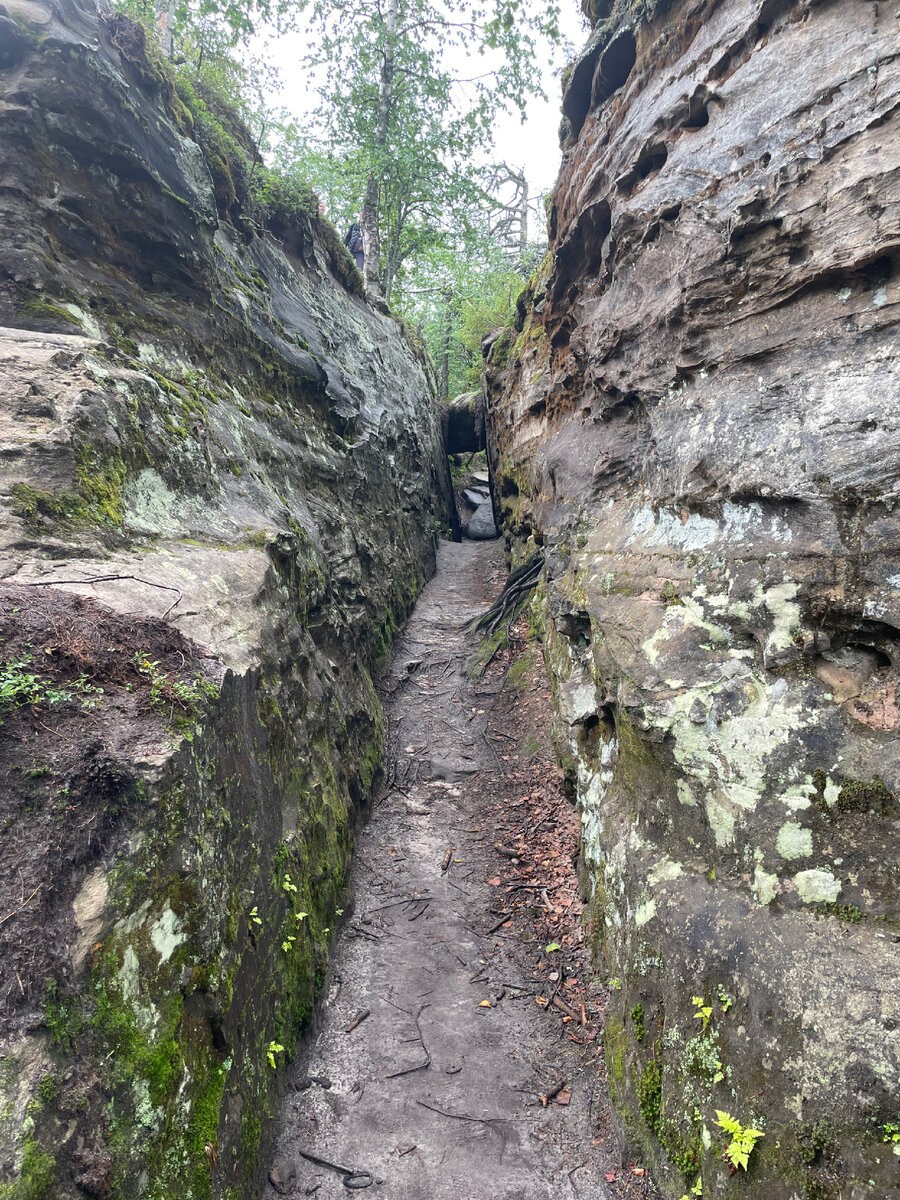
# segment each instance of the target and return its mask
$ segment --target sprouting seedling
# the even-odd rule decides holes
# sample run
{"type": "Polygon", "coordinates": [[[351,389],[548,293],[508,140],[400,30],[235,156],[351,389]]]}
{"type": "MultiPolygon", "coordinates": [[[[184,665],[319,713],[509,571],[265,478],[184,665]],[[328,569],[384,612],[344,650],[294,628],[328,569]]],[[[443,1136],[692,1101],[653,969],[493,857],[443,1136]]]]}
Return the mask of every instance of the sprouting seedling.
{"type": "Polygon", "coordinates": [[[720,984],[717,988],[720,1005],[723,1013],[727,1013],[734,1002],[733,998],[726,990],[723,985],[720,984]]]}
{"type": "Polygon", "coordinates": [[[284,952],[289,952],[293,945],[296,941],[296,937],[293,935],[286,935],[285,940],[282,941],[281,946],[284,952]]]}
{"type": "Polygon", "coordinates": [[[900,1125],[893,1123],[887,1123],[882,1126],[883,1132],[883,1142],[892,1145],[892,1151],[894,1155],[900,1156],[900,1125]]]}
{"type": "Polygon", "coordinates": [[[291,893],[296,894],[298,889],[296,885],[293,882],[290,874],[286,873],[281,885],[283,890],[287,893],[291,893]]]}
{"type": "Polygon", "coordinates": [[[249,921],[261,927],[263,923],[258,914],[258,907],[254,906],[249,913],[249,921]]]}
{"type": "Polygon", "coordinates": [[[266,1055],[269,1064],[274,1070],[276,1067],[276,1061],[275,1057],[276,1053],[283,1052],[285,1047],[273,1040],[269,1044],[266,1055]]]}
{"type": "Polygon", "coordinates": [[[702,1026],[704,1032],[707,1029],[713,1010],[711,1005],[706,1005],[703,998],[697,996],[693,996],[690,1001],[698,1010],[694,1015],[695,1019],[702,1019],[702,1026]]]}
{"type": "Polygon", "coordinates": [[[716,1110],[717,1123],[732,1139],[723,1151],[723,1158],[729,1162],[733,1174],[739,1167],[746,1171],[750,1155],[757,1141],[764,1136],[764,1132],[750,1127],[744,1128],[739,1121],[723,1110],[716,1110]]]}
{"type": "Polygon", "coordinates": [[[304,911],[302,911],[294,914],[296,919],[299,923],[300,922],[310,915],[304,911]]]}

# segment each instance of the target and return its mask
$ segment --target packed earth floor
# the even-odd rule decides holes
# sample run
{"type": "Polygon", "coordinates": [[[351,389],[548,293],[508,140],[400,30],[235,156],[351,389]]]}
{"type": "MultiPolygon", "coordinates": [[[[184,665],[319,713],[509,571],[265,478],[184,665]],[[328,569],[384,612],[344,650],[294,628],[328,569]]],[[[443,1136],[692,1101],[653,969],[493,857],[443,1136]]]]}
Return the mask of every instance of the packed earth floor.
{"type": "Polygon", "coordinates": [[[505,576],[500,542],[440,545],[438,568],[396,645],[391,670],[381,684],[388,724],[387,783],[357,844],[351,900],[335,943],[330,978],[317,1021],[292,1066],[263,1200],[280,1195],[338,1197],[355,1188],[395,1200],[613,1200],[656,1195],[641,1164],[621,1165],[611,1128],[604,1078],[601,1032],[607,983],[590,969],[576,875],[577,820],[549,746],[550,694],[540,655],[526,643],[524,619],[515,628],[519,633],[478,676],[477,639],[463,629],[497,597],[505,576]]]}

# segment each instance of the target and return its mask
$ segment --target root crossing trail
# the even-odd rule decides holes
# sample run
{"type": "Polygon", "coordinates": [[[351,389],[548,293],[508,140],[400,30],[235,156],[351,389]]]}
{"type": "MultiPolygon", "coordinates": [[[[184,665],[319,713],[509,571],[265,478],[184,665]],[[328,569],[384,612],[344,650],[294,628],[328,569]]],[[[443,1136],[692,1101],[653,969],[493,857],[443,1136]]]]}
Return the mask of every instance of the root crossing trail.
{"type": "Polygon", "coordinates": [[[507,782],[513,740],[488,740],[500,690],[496,675],[473,684],[464,670],[475,646],[459,629],[495,599],[504,578],[499,542],[440,545],[438,574],[425,589],[395,650],[391,673],[384,683],[390,738],[387,791],[359,838],[353,877],[354,908],[335,944],[328,996],[316,1027],[292,1067],[264,1200],[280,1195],[342,1197],[355,1186],[390,1200],[555,1200],[616,1197],[604,1181],[611,1160],[593,1131],[603,1108],[596,1043],[575,1047],[560,1012],[535,1003],[542,990],[552,995],[534,960],[502,925],[508,910],[507,889],[499,887],[494,811],[507,782]],[[345,1177],[323,1162],[369,1174],[345,1177]],[[560,1099],[543,1101],[561,1081],[560,1099]]]}

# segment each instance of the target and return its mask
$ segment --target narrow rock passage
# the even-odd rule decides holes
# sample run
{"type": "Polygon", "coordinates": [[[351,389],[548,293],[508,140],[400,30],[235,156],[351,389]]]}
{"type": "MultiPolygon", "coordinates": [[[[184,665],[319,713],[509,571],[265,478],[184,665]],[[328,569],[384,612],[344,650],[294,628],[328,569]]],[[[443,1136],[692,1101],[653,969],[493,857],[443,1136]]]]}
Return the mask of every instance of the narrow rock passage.
{"type": "Polygon", "coordinates": [[[338,1197],[347,1194],[341,1174],[302,1158],[299,1151],[375,1177],[368,1194],[398,1200],[534,1200],[607,1196],[599,1149],[591,1146],[597,1073],[560,1033],[559,1014],[544,1013],[534,1000],[544,982],[498,931],[498,895],[486,880],[494,870],[487,781],[501,785],[501,759],[485,736],[492,699],[485,682],[472,684],[464,669],[474,644],[459,628],[495,598],[503,572],[499,542],[441,544],[437,574],[424,591],[396,650],[385,688],[394,762],[388,764],[389,789],[359,839],[354,871],[354,908],[334,948],[330,990],[318,1026],[293,1066],[264,1200],[279,1195],[338,1197]],[[571,1102],[542,1107],[539,1097],[565,1078],[571,1102]]]}

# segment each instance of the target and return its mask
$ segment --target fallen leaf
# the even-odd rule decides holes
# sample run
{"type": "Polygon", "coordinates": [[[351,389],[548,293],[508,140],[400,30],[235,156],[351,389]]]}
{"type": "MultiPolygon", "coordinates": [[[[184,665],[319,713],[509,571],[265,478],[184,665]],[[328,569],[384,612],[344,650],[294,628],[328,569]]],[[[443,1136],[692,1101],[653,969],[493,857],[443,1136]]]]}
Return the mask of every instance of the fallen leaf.
{"type": "Polygon", "coordinates": [[[605,1180],[608,1182],[615,1182],[617,1179],[617,1174],[614,1172],[607,1172],[605,1175],[605,1180]]]}
{"type": "Polygon", "coordinates": [[[488,884],[493,887],[500,886],[501,882],[500,877],[496,877],[488,880],[488,884]]]}
{"type": "Polygon", "coordinates": [[[491,1000],[484,1000],[480,1002],[479,1007],[484,1007],[491,1008],[491,1000]]]}
{"type": "Polygon", "coordinates": [[[631,1173],[639,1177],[645,1177],[648,1173],[647,1169],[635,1165],[629,1164],[629,1169],[631,1173]]]}
{"type": "Polygon", "coordinates": [[[571,1101],[571,1093],[568,1089],[564,1089],[557,1094],[556,1103],[562,1105],[568,1105],[571,1101]]]}
{"type": "Polygon", "coordinates": [[[549,1002],[547,999],[541,996],[537,996],[535,999],[536,1004],[543,1007],[547,1006],[549,1002]]]}

